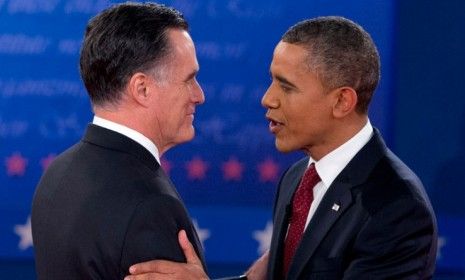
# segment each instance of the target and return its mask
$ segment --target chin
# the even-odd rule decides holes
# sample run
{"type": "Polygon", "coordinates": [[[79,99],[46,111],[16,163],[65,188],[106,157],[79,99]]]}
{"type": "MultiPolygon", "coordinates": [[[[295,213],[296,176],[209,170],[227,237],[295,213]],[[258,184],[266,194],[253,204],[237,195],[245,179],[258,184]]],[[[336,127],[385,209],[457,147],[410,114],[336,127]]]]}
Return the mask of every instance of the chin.
{"type": "Polygon", "coordinates": [[[280,152],[285,153],[287,153],[295,151],[297,149],[295,149],[291,146],[285,144],[287,143],[283,143],[276,139],[275,144],[276,149],[280,152]]]}
{"type": "Polygon", "coordinates": [[[194,138],[195,134],[195,133],[194,129],[190,129],[192,130],[185,131],[179,134],[178,141],[179,139],[178,143],[181,143],[190,141],[194,138]]]}

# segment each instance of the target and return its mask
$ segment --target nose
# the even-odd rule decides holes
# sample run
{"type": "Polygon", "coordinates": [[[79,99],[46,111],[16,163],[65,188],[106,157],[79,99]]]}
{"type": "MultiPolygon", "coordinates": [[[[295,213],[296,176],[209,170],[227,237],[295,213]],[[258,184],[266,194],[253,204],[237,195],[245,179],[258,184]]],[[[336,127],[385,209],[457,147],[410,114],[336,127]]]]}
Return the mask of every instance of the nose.
{"type": "Polygon", "coordinates": [[[261,100],[261,105],[266,108],[277,108],[279,104],[277,98],[275,98],[273,93],[272,86],[273,85],[270,85],[263,96],[261,100]]]}
{"type": "Polygon", "coordinates": [[[205,102],[205,98],[204,93],[201,87],[197,81],[195,82],[195,86],[192,93],[192,98],[194,103],[198,105],[202,104],[205,102]]]}

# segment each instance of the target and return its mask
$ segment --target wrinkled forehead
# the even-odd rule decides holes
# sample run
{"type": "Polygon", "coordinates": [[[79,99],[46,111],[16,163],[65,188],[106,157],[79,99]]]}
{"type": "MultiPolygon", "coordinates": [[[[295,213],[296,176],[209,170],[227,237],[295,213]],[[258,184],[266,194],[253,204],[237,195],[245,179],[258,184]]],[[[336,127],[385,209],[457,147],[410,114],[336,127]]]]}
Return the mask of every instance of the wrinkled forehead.
{"type": "Polygon", "coordinates": [[[187,31],[180,29],[170,29],[167,33],[169,52],[160,70],[164,73],[164,78],[168,80],[175,80],[182,79],[199,71],[199,65],[196,56],[194,43],[187,31]]]}
{"type": "Polygon", "coordinates": [[[167,31],[168,45],[169,43],[170,52],[174,55],[179,56],[183,56],[196,58],[195,55],[195,47],[193,41],[191,37],[187,31],[182,29],[170,29],[167,31]]]}

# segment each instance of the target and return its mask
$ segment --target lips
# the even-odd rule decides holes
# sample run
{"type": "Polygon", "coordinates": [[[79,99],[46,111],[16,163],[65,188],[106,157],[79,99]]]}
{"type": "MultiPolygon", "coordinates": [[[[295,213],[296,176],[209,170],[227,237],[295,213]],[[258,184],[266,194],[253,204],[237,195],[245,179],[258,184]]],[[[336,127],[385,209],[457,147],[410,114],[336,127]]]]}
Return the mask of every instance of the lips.
{"type": "Polygon", "coordinates": [[[187,115],[194,115],[195,113],[195,107],[191,108],[190,107],[187,111],[187,115]]]}
{"type": "Polygon", "coordinates": [[[279,132],[279,130],[281,130],[284,125],[282,122],[280,122],[273,118],[268,116],[265,117],[269,120],[269,128],[271,133],[275,134],[279,132]]]}
{"type": "Polygon", "coordinates": [[[190,109],[192,110],[188,110],[187,113],[186,117],[192,122],[194,121],[195,109],[190,109]]]}

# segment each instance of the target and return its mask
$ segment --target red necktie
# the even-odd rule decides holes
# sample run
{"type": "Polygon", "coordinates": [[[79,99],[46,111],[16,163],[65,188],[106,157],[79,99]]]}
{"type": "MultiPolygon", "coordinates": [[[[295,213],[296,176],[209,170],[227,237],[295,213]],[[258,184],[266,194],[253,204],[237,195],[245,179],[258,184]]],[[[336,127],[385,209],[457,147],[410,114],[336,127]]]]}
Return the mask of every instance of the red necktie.
{"type": "Polygon", "coordinates": [[[283,274],[287,276],[289,266],[297,248],[303,235],[305,225],[311,204],[313,200],[313,187],[321,180],[315,168],[314,163],[312,163],[308,168],[304,174],[296,192],[295,192],[292,205],[292,214],[289,223],[289,227],[284,246],[284,251],[283,274]]]}

